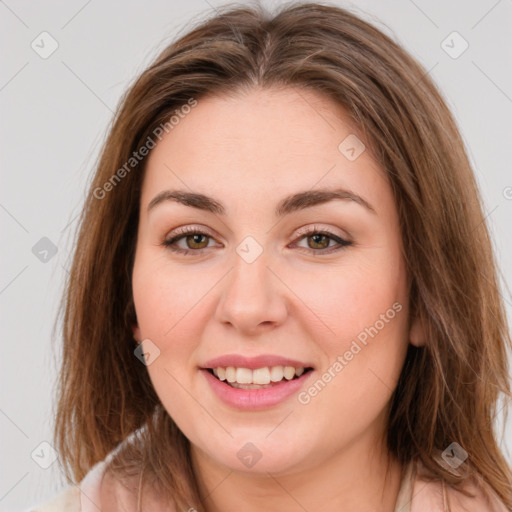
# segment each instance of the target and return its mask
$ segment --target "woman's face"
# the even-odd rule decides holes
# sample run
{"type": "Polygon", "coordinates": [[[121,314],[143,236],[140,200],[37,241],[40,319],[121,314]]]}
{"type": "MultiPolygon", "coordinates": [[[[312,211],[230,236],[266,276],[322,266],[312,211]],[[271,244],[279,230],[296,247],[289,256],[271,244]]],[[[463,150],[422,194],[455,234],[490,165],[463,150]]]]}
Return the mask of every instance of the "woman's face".
{"type": "Polygon", "coordinates": [[[257,90],[231,98],[211,97],[202,100],[168,132],[150,153],[143,185],[133,280],[133,293],[138,323],[133,332],[149,359],[147,369],[156,391],[168,413],[191,442],[195,455],[214,464],[241,471],[283,474],[320,465],[337,453],[359,446],[364,452],[383,441],[388,403],[399,377],[409,341],[407,276],[403,258],[398,218],[392,191],[382,171],[356,136],[345,113],[328,99],[310,91],[291,89],[257,90]],[[246,382],[270,382],[276,384],[256,385],[257,389],[241,389],[246,382]],[[219,379],[227,375],[235,387],[219,379]],[[180,232],[185,227],[195,234],[180,232]]]}

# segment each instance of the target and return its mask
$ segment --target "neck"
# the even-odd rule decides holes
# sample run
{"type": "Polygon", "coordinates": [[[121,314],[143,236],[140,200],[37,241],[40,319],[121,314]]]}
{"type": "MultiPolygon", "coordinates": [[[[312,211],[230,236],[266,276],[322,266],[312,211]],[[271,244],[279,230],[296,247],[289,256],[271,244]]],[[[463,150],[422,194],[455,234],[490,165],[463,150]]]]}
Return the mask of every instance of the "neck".
{"type": "Polygon", "coordinates": [[[383,443],[368,443],[368,439],[361,438],[343,449],[331,454],[318,465],[309,467],[305,470],[300,472],[253,474],[238,472],[219,464],[193,446],[191,452],[202,503],[207,512],[233,512],[241,510],[252,512],[264,510],[271,512],[286,510],[292,512],[301,512],[320,509],[324,512],[393,512],[400,487],[402,476],[402,468],[399,462],[388,452],[383,443]]]}

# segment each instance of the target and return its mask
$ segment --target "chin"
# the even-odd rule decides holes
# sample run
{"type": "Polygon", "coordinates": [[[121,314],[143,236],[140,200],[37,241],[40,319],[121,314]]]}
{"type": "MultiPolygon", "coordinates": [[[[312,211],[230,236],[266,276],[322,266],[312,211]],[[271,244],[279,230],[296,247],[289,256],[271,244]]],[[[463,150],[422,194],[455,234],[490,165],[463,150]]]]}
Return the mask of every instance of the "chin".
{"type": "Polygon", "coordinates": [[[306,456],[299,457],[299,446],[286,449],[276,449],[272,443],[265,443],[265,440],[257,440],[253,442],[247,440],[240,443],[232,442],[233,449],[231,450],[225,446],[222,447],[222,451],[215,451],[210,454],[217,462],[236,472],[257,475],[263,475],[268,476],[267,472],[273,475],[290,473],[298,470],[306,456]]]}

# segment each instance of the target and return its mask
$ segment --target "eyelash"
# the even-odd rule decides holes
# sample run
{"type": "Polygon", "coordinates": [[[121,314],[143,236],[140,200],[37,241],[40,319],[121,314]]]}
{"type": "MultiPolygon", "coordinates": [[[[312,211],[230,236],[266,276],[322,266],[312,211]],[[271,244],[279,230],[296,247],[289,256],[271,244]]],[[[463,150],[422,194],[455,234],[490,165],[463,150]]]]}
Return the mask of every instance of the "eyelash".
{"type": "MultiPolygon", "coordinates": [[[[203,235],[209,238],[213,238],[212,236],[193,227],[186,227],[179,230],[174,237],[163,241],[162,245],[172,251],[176,253],[187,255],[191,253],[199,253],[208,248],[207,247],[199,249],[182,249],[173,246],[176,242],[188,235],[203,235]]],[[[349,246],[353,245],[353,242],[347,241],[332,233],[326,230],[317,229],[314,225],[313,228],[306,231],[301,232],[299,240],[315,234],[324,235],[338,243],[338,247],[317,250],[313,249],[305,249],[314,253],[329,254],[341,250],[349,246]]]]}

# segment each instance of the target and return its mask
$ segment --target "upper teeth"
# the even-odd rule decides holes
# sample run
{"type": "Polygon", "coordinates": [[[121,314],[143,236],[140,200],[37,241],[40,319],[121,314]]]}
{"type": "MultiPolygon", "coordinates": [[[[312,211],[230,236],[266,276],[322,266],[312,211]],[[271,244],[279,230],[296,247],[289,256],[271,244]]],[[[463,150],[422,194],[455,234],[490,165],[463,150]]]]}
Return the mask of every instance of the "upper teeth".
{"type": "Polygon", "coordinates": [[[240,384],[258,384],[263,385],[283,380],[283,377],[289,380],[293,379],[296,374],[298,377],[304,373],[304,367],[297,368],[289,366],[274,366],[272,367],[265,367],[252,370],[247,368],[223,367],[218,367],[213,369],[213,373],[222,381],[226,380],[230,383],[236,382],[240,384]]]}

